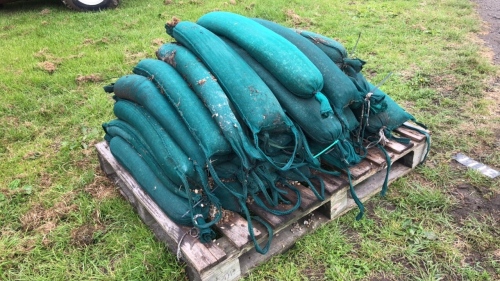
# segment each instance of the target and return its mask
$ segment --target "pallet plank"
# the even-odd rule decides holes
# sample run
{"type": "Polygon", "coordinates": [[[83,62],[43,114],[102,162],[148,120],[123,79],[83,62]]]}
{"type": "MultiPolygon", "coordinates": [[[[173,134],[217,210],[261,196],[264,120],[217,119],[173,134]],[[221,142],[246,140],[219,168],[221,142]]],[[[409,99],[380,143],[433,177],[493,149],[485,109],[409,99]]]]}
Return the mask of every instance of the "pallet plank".
{"type": "Polygon", "coordinates": [[[369,161],[365,160],[362,160],[360,163],[354,166],[349,168],[349,170],[353,179],[358,179],[370,172],[371,169],[372,171],[372,165],[369,161]]]}
{"type": "MultiPolygon", "coordinates": [[[[318,199],[311,189],[310,187],[307,187],[299,183],[294,185],[299,191],[301,195],[301,203],[300,208],[301,210],[305,210],[309,208],[315,203],[319,200],[318,199]]],[[[297,196],[295,192],[293,192],[289,191],[288,193],[283,195],[286,199],[292,202],[296,202],[297,200],[297,196]]],[[[319,189],[319,188],[319,184],[318,186],[314,187],[319,189]]]]}
{"type": "MultiPolygon", "coordinates": [[[[251,242],[248,231],[248,224],[246,220],[238,214],[230,211],[224,211],[231,214],[229,220],[222,220],[216,224],[216,229],[225,236],[239,249],[251,242]]],[[[259,237],[261,234],[260,230],[259,230],[254,227],[253,231],[256,237],[259,237]]]]}
{"type": "MultiPolygon", "coordinates": [[[[386,160],[385,156],[382,151],[379,148],[375,147],[371,147],[373,148],[369,148],[367,154],[366,159],[367,159],[372,162],[378,166],[383,166],[386,164],[386,160]]],[[[393,153],[389,151],[388,154],[390,158],[393,158],[394,157],[394,153],[393,153]]]]}
{"type": "Polygon", "coordinates": [[[411,149],[414,145],[414,143],[412,142],[405,144],[394,141],[390,140],[392,141],[388,141],[384,147],[396,153],[397,154],[401,154],[411,149]]]}
{"type": "Polygon", "coordinates": [[[333,176],[322,174],[317,173],[315,172],[314,174],[319,176],[322,178],[325,185],[325,191],[328,195],[332,195],[333,194],[337,191],[347,186],[348,182],[344,179],[338,176],[333,176]]]}
{"type": "Polygon", "coordinates": [[[410,139],[415,142],[421,142],[425,140],[426,136],[416,131],[404,127],[400,127],[395,130],[395,131],[402,136],[410,139]]]}
{"type": "Polygon", "coordinates": [[[278,235],[273,238],[273,242],[270,247],[268,254],[264,255],[259,254],[253,249],[242,255],[239,259],[241,266],[241,270],[242,274],[245,274],[258,265],[267,261],[274,256],[284,252],[293,246],[298,239],[313,231],[320,225],[327,222],[329,219],[319,212],[317,210],[311,218],[305,218],[293,224],[289,225],[281,231],[278,235]],[[310,222],[306,227],[303,222],[306,219],[310,222]]]}
{"type": "MultiPolygon", "coordinates": [[[[286,215],[275,215],[271,213],[268,212],[253,202],[248,205],[250,211],[251,211],[269,223],[274,228],[275,228],[281,225],[295,216],[295,214],[294,213],[286,215]]],[[[278,211],[283,211],[287,210],[291,208],[291,206],[283,204],[277,204],[279,205],[275,207],[271,207],[271,209],[280,210],[278,211]]],[[[295,202],[292,203],[295,204],[295,202]]]]}

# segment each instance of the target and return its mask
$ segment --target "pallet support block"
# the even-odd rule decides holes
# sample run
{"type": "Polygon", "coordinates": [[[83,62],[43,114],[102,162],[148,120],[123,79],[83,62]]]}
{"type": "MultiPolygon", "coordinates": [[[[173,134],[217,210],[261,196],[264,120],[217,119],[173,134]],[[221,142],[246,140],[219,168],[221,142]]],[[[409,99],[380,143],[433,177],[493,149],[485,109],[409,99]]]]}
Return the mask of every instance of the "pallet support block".
{"type": "MultiPolygon", "coordinates": [[[[148,195],[144,193],[137,183],[130,175],[113,157],[106,142],[96,144],[101,168],[108,177],[112,179],[122,195],[134,208],[140,217],[150,228],[158,239],[166,244],[171,252],[176,253],[180,239],[182,258],[186,263],[189,280],[206,281],[225,281],[238,280],[258,265],[265,262],[275,255],[282,253],[294,245],[297,239],[312,232],[316,228],[336,218],[357,207],[350,195],[349,186],[345,175],[338,177],[320,175],[324,181],[326,197],[324,201],[318,201],[307,186],[298,183],[294,183],[305,199],[298,210],[286,216],[276,216],[251,207],[273,226],[274,236],[270,249],[265,256],[256,252],[252,243],[247,234],[247,222],[238,214],[230,212],[227,220],[219,222],[214,229],[222,236],[209,244],[202,244],[195,238],[187,234],[191,228],[177,225],[167,217],[148,195]]],[[[424,135],[416,131],[401,127],[396,132],[412,141],[408,145],[390,142],[386,147],[391,159],[392,165],[389,177],[389,183],[410,172],[423,160],[427,147],[424,135]]],[[[360,200],[364,202],[380,192],[386,175],[387,164],[381,151],[371,148],[368,155],[359,166],[350,168],[353,179],[352,183],[360,200]]],[[[268,236],[266,229],[254,222],[256,237],[260,243],[264,243],[268,236]]],[[[296,195],[290,194],[288,199],[293,201],[296,195]]]]}

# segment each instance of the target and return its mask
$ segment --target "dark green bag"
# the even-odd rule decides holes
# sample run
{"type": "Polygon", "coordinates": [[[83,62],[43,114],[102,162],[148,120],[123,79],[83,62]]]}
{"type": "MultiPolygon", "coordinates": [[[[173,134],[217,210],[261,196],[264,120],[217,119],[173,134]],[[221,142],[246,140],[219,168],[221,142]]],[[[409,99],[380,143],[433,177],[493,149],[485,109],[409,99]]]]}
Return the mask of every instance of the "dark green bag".
{"type": "Polygon", "coordinates": [[[319,92],[323,86],[323,78],[320,72],[309,60],[309,59],[292,44],[282,37],[256,23],[250,19],[241,15],[227,12],[216,11],[205,14],[196,22],[216,34],[227,38],[245,50],[257,61],[270,72],[274,74],[277,80],[281,82],[291,93],[303,98],[308,98],[313,97],[315,93],[319,92]]]}
{"type": "Polygon", "coordinates": [[[228,98],[220,86],[217,81],[204,65],[187,49],[177,44],[165,44],[158,49],[156,53],[158,58],[168,63],[175,68],[191,87],[209,110],[220,129],[236,154],[240,158],[244,168],[248,169],[257,161],[263,160],[263,158],[244,133],[243,129],[232,110],[230,102],[228,98]]]}
{"type": "Polygon", "coordinates": [[[124,76],[119,79],[111,86],[105,87],[106,92],[114,92],[115,96],[121,99],[125,99],[131,101],[144,107],[145,110],[154,117],[156,121],[160,124],[181,148],[194,162],[193,164],[203,167],[205,162],[205,156],[201,148],[191,135],[189,130],[176,110],[160,92],[153,82],[144,76],[132,74],[124,76]]]}
{"type": "MultiPolygon", "coordinates": [[[[370,93],[371,89],[365,77],[360,73],[366,61],[354,58],[349,58],[347,51],[342,44],[335,40],[319,34],[310,31],[298,30],[296,32],[306,38],[323,51],[343,72],[347,74],[356,87],[360,96],[360,99],[365,100],[366,106],[375,113],[383,111],[387,106],[384,100],[385,95],[380,95],[376,93],[370,93]]],[[[361,105],[360,101],[349,105],[353,108],[359,108],[361,105]]]]}
{"type": "Polygon", "coordinates": [[[326,118],[322,117],[319,109],[321,105],[313,98],[301,98],[293,94],[276,79],[267,69],[254,59],[244,50],[231,41],[226,38],[221,37],[227,45],[237,52],[240,57],[253,69],[266,84],[277,99],[285,111],[297,124],[305,132],[309,138],[313,139],[320,143],[331,144],[341,136],[342,132],[342,127],[337,118],[333,116],[326,118]]]}
{"type": "Polygon", "coordinates": [[[323,77],[324,85],[321,91],[328,99],[333,108],[335,113],[339,118],[343,125],[347,125],[347,121],[343,113],[343,108],[353,104],[361,103],[362,99],[359,97],[358,90],[346,74],[334,63],[328,57],[324,52],[308,40],[301,36],[297,33],[290,29],[273,22],[261,19],[254,19],[255,21],[278,34],[282,36],[296,46],[299,50],[303,52],[308,59],[319,69],[323,77]]]}
{"type": "Polygon", "coordinates": [[[124,100],[118,100],[113,107],[115,116],[127,123],[132,127],[139,132],[148,146],[151,148],[152,154],[162,169],[171,180],[178,185],[189,186],[187,178],[197,179],[196,182],[202,183],[206,181],[198,178],[200,175],[196,173],[192,162],[189,158],[172,138],[150,114],[142,107],[132,102],[124,100]]]}
{"type": "Polygon", "coordinates": [[[300,30],[296,30],[297,34],[298,33],[309,40],[319,48],[334,62],[342,69],[344,63],[344,59],[348,57],[347,51],[343,45],[337,41],[333,39],[327,37],[310,31],[300,30]]]}
{"type": "MultiPolygon", "coordinates": [[[[187,199],[189,198],[190,194],[185,188],[179,188],[179,185],[172,182],[172,181],[162,169],[154,157],[152,152],[146,142],[138,132],[126,122],[116,119],[102,125],[103,128],[106,133],[105,138],[108,144],[112,138],[117,136],[128,142],[147,164],[150,169],[166,188],[177,195],[187,199]]],[[[190,186],[192,190],[199,188],[201,191],[202,186],[195,182],[190,182],[190,186]]],[[[193,200],[197,201],[201,199],[200,197],[193,200]]]]}
{"type": "Polygon", "coordinates": [[[206,221],[208,216],[209,204],[199,204],[193,207],[189,201],[169,191],[156,177],[142,157],[124,140],[118,136],[110,139],[110,151],[117,160],[133,177],[142,188],[164,212],[167,216],[175,222],[181,225],[192,226],[197,226],[199,230],[199,238],[202,243],[209,243],[215,237],[215,233],[209,228],[200,226],[207,225],[206,221]]]}
{"type": "Polygon", "coordinates": [[[223,135],[219,127],[214,121],[210,112],[196,95],[183,78],[172,66],[160,60],[148,59],[142,59],[134,68],[134,73],[141,75],[149,79],[154,83],[177,110],[192,134],[202,148],[208,160],[215,156],[231,154],[233,150],[223,135]]]}
{"type": "Polygon", "coordinates": [[[410,121],[416,121],[414,117],[397,104],[393,99],[378,88],[373,85],[368,83],[369,87],[374,90],[376,94],[385,96],[385,101],[387,105],[386,110],[381,112],[369,115],[368,120],[368,124],[366,125],[366,129],[369,133],[374,134],[378,134],[381,129],[387,130],[388,133],[399,127],[405,122],[410,121]]]}

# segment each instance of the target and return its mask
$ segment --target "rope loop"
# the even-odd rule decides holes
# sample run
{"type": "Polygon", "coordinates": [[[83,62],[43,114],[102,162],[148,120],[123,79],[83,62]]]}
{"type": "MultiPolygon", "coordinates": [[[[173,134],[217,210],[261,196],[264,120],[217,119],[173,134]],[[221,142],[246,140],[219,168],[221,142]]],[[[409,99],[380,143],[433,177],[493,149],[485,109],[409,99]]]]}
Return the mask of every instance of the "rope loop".
{"type": "Polygon", "coordinates": [[[199,231],[194,227],[184,233],[181,238],[180,238],[178,243],[177,246],[176,256],[178,261],[182,258],[181,245],[186,235],[190,234],[189,235],[194,238],[198,238],[199,234],[199,231]]]}

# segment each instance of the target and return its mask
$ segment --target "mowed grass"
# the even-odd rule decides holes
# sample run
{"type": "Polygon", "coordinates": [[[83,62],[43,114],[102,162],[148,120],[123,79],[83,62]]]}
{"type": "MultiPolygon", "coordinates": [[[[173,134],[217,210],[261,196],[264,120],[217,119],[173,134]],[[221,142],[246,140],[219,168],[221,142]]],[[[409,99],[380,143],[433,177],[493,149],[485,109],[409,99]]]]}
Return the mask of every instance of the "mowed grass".
{"type": "Polygon", "coordinates": [[[208,11],[224,10],[272,20],[288,26],[308,29],[337,39],[353,52],[359,33],[361,37],[354,54],[368,62],[363,73],[376,85],[391,71],[393,76],[381,88],[431,129],[433,136],[432,151],[426,163],[392,185],[386,198],[374,197],[367,205],[368,212],[363,220],[355,221],[356,211],[352,211],[297,242],[294,248],[259,267],[246,278],[254,280],[500,280],[499,183],[458,165],[450,158],[459,151],[493,167],[500,168],[500,114],[499,109],[500,79],[497,67],[491,64],[489,54],[478,37],[484,30],[471,2],[466,0],[388,1],[334,1],[330,0],[308,1],[199,1],[143,1],[123,0],[118,9],[96,13],[76,13],[65,8],[57,0],[21,2],[5,6],[0,12],[0,221],[0,280],[186,280],[185,267],[158,241],[101,172],[93,145],[102,140],[101,124],[113,119],[112,98],[101,88],[130,72],[141,58],[152,57],[159,45],[173,40],[164,32],[164,24],[173,17],[193,21],[208,11]]]}

